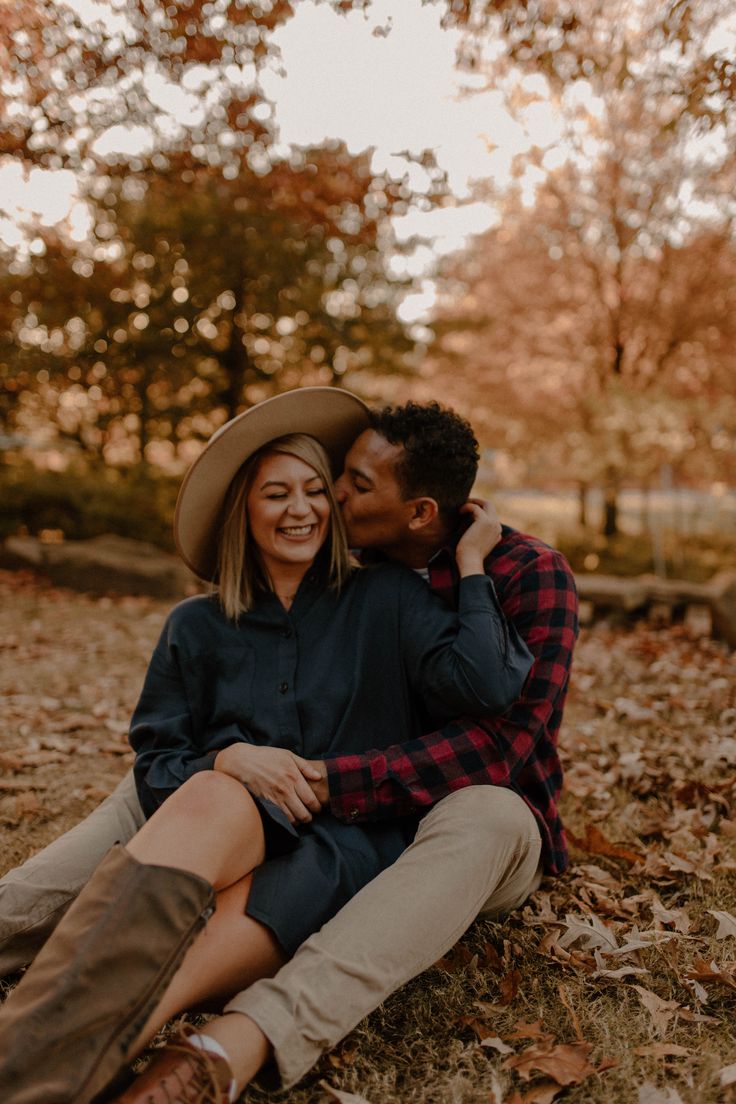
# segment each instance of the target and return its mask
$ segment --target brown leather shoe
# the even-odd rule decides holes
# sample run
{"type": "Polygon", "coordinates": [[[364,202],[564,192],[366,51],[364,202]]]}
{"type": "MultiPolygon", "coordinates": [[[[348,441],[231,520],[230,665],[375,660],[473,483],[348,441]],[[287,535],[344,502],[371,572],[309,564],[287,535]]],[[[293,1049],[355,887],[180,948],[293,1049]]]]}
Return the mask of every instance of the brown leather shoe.
{"type": "Polygon", "coordinates": [[[231,1073],[228,1063],[222,1058],[193,1046],[185,1038],[192,1030],[184,1028],[174,1040],[156,1052],[149,1065],[121,1097],[116,1098],[114,1104],[227,1104],[231,1073]]]}

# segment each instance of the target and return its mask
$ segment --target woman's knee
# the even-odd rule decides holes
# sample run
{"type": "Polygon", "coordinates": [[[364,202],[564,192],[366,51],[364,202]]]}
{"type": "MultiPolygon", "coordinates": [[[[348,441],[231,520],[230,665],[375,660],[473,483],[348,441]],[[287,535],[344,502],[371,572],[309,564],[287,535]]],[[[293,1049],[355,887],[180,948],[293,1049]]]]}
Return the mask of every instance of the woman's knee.
{"type": "Polygon", "coordinates": [[[169,808],[170,813],[184,816],[189,820],[197,820],[209,826],[214,823],[231,822],[236,818],[240,820],[244,817],[260,819],[255,803],[246,788],[238,781],[231,776],[217,771],[201,771],[190,777],[171,797],[162,808],[169,808]]]}

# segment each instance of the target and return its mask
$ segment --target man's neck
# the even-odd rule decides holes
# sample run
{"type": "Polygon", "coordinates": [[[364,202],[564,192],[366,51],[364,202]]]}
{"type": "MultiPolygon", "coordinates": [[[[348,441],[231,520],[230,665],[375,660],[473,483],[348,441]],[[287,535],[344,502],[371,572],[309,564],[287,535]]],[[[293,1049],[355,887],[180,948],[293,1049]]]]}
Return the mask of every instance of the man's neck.
{"type": "Polygon", "coordinates": [[[401,563],[408,567],[415,569],[421,569],[426,568],[433,557],[439,550],[451,543],[452,535],[452,529],[438,522],[435,526],[428,526],[407,536],[405,540],[399,544],[393,546],[377,549],[393,561],[401,563]]]}

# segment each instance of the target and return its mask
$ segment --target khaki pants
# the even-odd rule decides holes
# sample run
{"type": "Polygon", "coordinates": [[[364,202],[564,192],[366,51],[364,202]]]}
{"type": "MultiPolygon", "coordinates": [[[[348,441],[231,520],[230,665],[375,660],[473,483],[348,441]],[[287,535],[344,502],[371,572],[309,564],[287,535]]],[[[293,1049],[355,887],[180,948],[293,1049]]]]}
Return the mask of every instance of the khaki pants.
{"type": "Polygon", "coordinates": [[[423,818],[414,841],[395,863],[366,886],[321,930],[309,938],[274,978],[257,981],[227,1005],[225,1011],[247,1013],[270,1040],[284,1088],[297,1082],[326,1050],[336,1045],[355,1025],[399,987],[434,963],[455,943],[479,914],[495,916],[517,907],[538,887],[541,877],[539,860],[541,844],[537,823],[523,800],[510,790],[481,785],[462,789],[439,802],[423,818]]]}
{"type": "Polygon", "coordinates": [[[136,791],[131,770],[108,798],[83,821],[21,865],[0,878],[0,976],[10,973],[31,961],[105,855],[116,842],[127,843],[145,822],[136,791]]]}
{"type": "MultiPolygon", "coordinates": [[[[290,1087],[311,1068],[323,1051],[332,1047],[393,991],[431,965],[455,943],[478,914],[499,915],[520,905],[540,883],[540,835],[534,818],[519,796],[503,788],[480,786],[462,789],[439,802],[422,819],[415,840],[395,863],[370,883],[316,934],[310,937],[274,978],[259,981],[233,999],[225,1010],[247,1013],[270,1039],[284,1087],[290,1087]]],[[[79,825],[0,880],[0,976],[31,960],[106,852],[116,842],[128,842],[144,821],[130,772],[104,803],[79,825]]]]}

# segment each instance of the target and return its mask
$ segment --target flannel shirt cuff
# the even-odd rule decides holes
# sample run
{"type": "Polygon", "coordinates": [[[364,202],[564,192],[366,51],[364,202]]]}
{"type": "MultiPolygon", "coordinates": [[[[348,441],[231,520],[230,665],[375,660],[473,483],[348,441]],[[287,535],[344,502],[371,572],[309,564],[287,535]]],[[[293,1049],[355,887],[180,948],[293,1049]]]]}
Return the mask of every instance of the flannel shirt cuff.
{"type": "MultiPolygon", "coordinates": [[[[376,796],[377,781],[371,760],[365,755],[348,755],[335,758],[325,758],[329,796],[329,808],[333,815],[342,820],[351,821],[361,820],[372,814],[379,806],[376,796]]],[[[381,755],[377,762],[385,761],[381,755]]]]}

